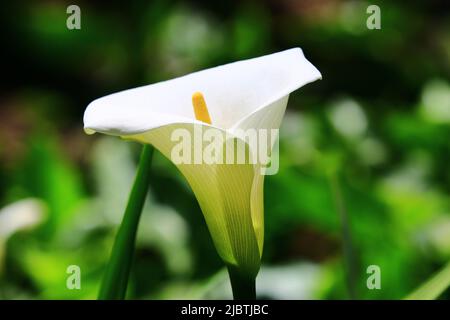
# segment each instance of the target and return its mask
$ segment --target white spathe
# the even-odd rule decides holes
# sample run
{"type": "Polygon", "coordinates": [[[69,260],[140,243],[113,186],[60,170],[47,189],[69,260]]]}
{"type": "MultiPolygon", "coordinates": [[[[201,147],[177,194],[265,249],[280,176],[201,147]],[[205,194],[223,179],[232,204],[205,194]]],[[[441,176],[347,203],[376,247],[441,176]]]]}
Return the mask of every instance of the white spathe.
{"type": "MultiPolygon", "coordinates": [[[[300,47],[273,54],[228,64],[194,73],[175,79],[112,94],[98,99],[89,104],[84,114],[84,125],[87,133],[99,132],[118,136],[154,145],[160,152],[170,159],[172,149],[176,144],[170,137],[174,129],[184,128],[193,133],[197,126],[214,127],[238,138],[243,129],[279,129],[290,93],[306,84],[321,78],[321,74],[304,56],[300,47]],[[212,121],[212,125],[196,121],[192,105],[192,94],[199,91],[204,95],[212,121]]],[[[186,178],[198,200],[219,255],[227,264],[235,266],[246,272],[254,274],[258,273],[263,246],[264,229],[263,216],[263,188],[264,176],[260,175],[259,164],[213,164],[191,165],[176,165],[186,178]]]]}

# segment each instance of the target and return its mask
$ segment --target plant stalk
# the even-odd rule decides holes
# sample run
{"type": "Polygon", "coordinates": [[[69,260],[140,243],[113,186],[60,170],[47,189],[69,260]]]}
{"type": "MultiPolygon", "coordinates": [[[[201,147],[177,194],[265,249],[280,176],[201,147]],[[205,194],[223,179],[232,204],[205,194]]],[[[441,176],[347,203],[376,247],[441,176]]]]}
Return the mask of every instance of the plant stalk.
{"type": "Polygon", "coordinates": [[[141,153],[138,167],[134,182],[123,218],[115,239],[109,262],[107,266],[99,294],[98,300],[120,300],[125,298],[126,292],[134,251],[137,230],[142,210],[148,191],[150,179],[150,170],[153,152],[153,147],[149,145],[144,145],[141,153]]]}
{"type": "Polygon", "coordinates": [[[433,300],[437,299],[444,293],[446,289],[450,287],[450,261],[440,270],[413,292],[406,297],[405,300],[433,300]]]}
{"type": "Polygon", "coordinates": [[[343,250],[344,260],[346,271],[346,278],[348,293],[351,300],[357,299],[356,292],[356,263],[354,253],[354,247],[351,235],[350,223],[342,192],[340,187],[339,180],[337,173],[332,173],[330,177],[330,182],[333,195],[337,212],[341,223],[341,231],[343,246],[343,250]]]}
{"type": "Polygon", "coordinates": [[[232,266],[227,266],[231,284],[233,295],[234,300],[256,300],[256,291],[255,278],[257,277],[250,276],[246,274],[241,273],[238,269],[232,266]]]}

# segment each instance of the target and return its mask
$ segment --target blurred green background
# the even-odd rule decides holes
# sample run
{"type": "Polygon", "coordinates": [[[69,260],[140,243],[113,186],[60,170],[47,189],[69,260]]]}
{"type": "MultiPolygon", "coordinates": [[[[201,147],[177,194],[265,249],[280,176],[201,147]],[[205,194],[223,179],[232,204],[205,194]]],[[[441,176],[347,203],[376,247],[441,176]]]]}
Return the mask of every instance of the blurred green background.
{"type": "MultiPolygon", "coordinates": [[[[262,269],[256,282],[260,298],[291,299],[396,299],[404,297],[450,260],[450,13],[448,1],[340,1],[336,0],[208,1],[155,1],[105,2],[75,1],[81,9],[81,30],[66,29],[68,1],[16,1],[2,4],[0,18],[3,73],[0,102],[0,299],[95,299],[135,171],[140,145],[100,135],[86,136],[82,128],[83,111],[90,101],[108,93],[164,80],[216,65],[300,46],[309,60],[322,72],[323,80],[309,85],[292,94],[281,130],[279,174],[265,178],[265,246],[262,269]],[[381,7],[381,30],[368,30],[366,8],[372,3],[381,7]],[[78,265],[81,269],[81,290],[66,289],[67,266],[78,265]],[[368,265],[381,267],[381,290],[369,290],[366,286],[368,265]]],[[[156,153],[149,198],[142,217],[128,296],[139,299],[231,298],[231,290],[193,194],[173,164],[156,153]]],[[[450,298],[449,290],[441,297],[450,298]]]]}

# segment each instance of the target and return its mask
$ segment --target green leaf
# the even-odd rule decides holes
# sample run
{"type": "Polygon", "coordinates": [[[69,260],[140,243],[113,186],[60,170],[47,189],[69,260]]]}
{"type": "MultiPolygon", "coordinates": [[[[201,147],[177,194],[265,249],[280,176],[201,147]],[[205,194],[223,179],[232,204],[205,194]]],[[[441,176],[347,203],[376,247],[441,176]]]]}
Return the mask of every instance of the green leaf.
{"type": "Polygon", "coordinates": [[[449,263],[431,278],[423,284],[413,292],[404,299],[408,300],[433,300],[438,298],[450,285],[450,263],[449,263]]]}

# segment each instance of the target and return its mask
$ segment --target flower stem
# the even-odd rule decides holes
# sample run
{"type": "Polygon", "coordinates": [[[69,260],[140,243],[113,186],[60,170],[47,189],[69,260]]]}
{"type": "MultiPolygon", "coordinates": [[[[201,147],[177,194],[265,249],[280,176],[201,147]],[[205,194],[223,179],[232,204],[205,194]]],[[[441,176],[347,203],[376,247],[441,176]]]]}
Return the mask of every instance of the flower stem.
{"type": "Polygon", "coordinates": [[[136,235],[139,221],[148,190],[150,178],[150,170],[154,148],[149,145],[144,145],[141,154],[137,172],[122,222],[117,233],[111,255],[106,270],[98,297],[99,300],[119,300],[125,298],[129,275],[133,257],[136,235]]]}
{"type": "Polygon", "coordinates": [[[337,213],[338,213],[341,224],[341,232],[343,247],[344,262],[346,271],[346,278],[348,294],[350,299],[353,300],[357,299],[356,290],[356,270],[357,270],[354,250],[354,246],[351,235],[350,221],[341,188],[338,175],[336,172],[330,174],[330,182],[335,204],[337,213]]]}
{"type": "Polygon", "coordinates": [[[450,287],[450,262],[439,271],[412,293],[405,298],[407,300],[433,300],[437,299],[444,293],[446,289],[450,287]]]}
{"type": "Polygon", "coordinates": [[[230,279],[233,295],[234,300],[256,300],[256,293],[255,278],[254,276],[250,276],[246,274],[241,273],[238,269],[232,266],[227,266],[230,279]]]}

